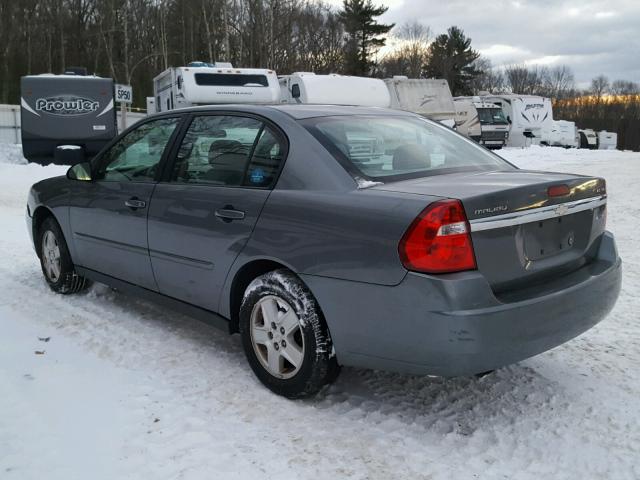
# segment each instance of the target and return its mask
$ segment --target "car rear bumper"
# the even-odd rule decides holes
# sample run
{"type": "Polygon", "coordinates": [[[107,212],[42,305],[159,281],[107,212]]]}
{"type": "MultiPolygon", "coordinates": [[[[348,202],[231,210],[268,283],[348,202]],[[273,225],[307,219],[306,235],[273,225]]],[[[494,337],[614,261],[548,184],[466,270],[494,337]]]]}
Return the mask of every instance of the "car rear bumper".
{"type": "Polygon", "coordinates": [[[412,373],[451,376],[474,374],[511,364],[555,347],[581,334],[602,320],[615,304],[621,285],[621,264],[612,234],[606,232],[602,237],[597,256],[593,261],[578,270],[544,285],[534,286],[497,298],[480,272],[466,272],[437,276],[409,273],[398,286],[389,287],[308,276],[302,276],[317,298],[327,320],[340,364],[412,373]]]}

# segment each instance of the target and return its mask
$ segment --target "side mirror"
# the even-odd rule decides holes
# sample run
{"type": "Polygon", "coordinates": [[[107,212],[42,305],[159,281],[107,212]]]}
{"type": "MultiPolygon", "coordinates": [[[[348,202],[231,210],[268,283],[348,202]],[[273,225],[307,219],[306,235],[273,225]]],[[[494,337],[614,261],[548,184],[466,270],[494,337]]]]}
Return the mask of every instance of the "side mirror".
{"type": "Polygon", "coordinates": [[[294,99],[300,98],[301,95],[300,88],[299,84],[293,84],[291,87],[291,94],[294,99]]]}
{"type": "Polygon", "coordinates": [[[79,163],[73,166],[68,170],[66,175],[68,179],[72,180],[83,181],[92,181],[91,170],[91,165],[87,162],[82,162],[84,163],[79,163]]]}

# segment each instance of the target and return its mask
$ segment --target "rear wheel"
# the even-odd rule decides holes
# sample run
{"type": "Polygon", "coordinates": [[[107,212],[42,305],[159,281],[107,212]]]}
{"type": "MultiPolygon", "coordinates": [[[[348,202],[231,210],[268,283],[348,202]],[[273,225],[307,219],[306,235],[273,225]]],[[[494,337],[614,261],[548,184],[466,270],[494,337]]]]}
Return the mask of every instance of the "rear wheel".
{"type": "Polygon", "coordinates": [[[243,345],[248,361],[254,372],[264,385],[276,393],[291,398],[301,398],[314,395],[326,384],[334,380],[339,372],[327,326],[315,298],[302,282],[290,272],[284,269],[270,272],[257,278],[247,287],[240,310],[240,331],[243,345]]]}
{"type": "Polygon", "coordinates": [[[41,266],[45,279],[52,290],[58,293],[65,294],[75,293],[85,289],[90,285],[89,281],[76,273],[75,268],[72,262],[64,236],[57,222],[52,217],[48,217],[43,222],[38,232],[37,243],[41,266]]]}

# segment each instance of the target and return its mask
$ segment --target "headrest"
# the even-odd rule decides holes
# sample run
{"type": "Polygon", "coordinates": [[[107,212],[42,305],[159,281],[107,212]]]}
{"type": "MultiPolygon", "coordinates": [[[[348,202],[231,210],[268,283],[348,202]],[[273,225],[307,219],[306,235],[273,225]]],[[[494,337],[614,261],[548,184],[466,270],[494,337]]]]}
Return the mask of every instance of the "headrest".
{"type": "Polygon", "coordinates": [[[242,144],[235,140],[217,140],[212,142],[209,148],[208,156],[209,158],[209,162],[215,161],[216,157],[226,153],[241,153],[242,148],[242,144]]]}
{"type": "Polygon", "coordinates": [[[431,168],[431,162],[427,147],[415,144],[411,144],[398,147],[393,154],[392,166],[394,170],[404,170],[427,169],[431,168]]]}

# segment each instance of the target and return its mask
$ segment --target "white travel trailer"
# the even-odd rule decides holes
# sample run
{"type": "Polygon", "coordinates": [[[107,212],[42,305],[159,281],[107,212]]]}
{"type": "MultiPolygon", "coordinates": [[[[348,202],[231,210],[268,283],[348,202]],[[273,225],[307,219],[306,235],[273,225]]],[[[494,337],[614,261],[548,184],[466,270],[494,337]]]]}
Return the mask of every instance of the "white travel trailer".
{"type": "Polygon", "coordinates": [[[559,146],[567,148],[578,148],[580,144],[580,137],[575,122],[562,120],[554,120],[548,128],[543,129],[541,143],[550,146],[559,146]]]}
{"type": "Polygon", "coordinates": [[[484,102],[478,97],[457,97],[453,100],[456,112],[456,130],[460,133],[491,149],[497,149],[501,148],[506,144],[509,134],[509,125],[501,109],[496,104],[484,102]]]}
{"type": "Polygon", "coordinates": [[[379,79],[334,74],[320,75],[310,72],[296,72],[290,75],[279,76],[279,81],[282,103],[353,105],[373,107],[390,107],[389,93],[383,81],[379,79]]]}
{"type": "Polygon", "coordinates": [[[391,108],[410,111],[442,123],[450,127],[455,125],[456,112],[452,95],[447,81],[443,79],[410,79],[405,76],[396,76],[384,80],[390,93],[391,99],[391,108]]]}
{"type": "Polygon", "coordinates": [[[550,130],[553,119],[552,105],[550,99],[538,96],[510,94],[500,94],[481,97],[483,101],[496,104],[501,108],[510,125],[509,138],[506,146],[515,147],[522,147],[534,144],[540,144],[543,138],[543,130],[550,130]]]}
{"type": "Polygon", "coordinates": [[[591,149],[598,149],[598,138],[596,132],[592,129],[581,129],[578,130],[580,138],[580,148],[591,149]]]}
{"type": "Polygon", "coordinates": [[[211,64],[199,62],[193,62],[185,67],[175,67],[169,68],[154,78],[155,111],[160,112],[197,105],[241,103],[260,104],[280,103],[280,92],[276,73],[272,70],[265,69],[233,68],[230,63],[219,63],[211,64]]]}
{"type": "Polygon", "coordinates": [[[597,139],[598,149],[605,150],[615,150],[617,147],[617,133],[613,132],[609,132],[605,130],[597,132],[597,139]]]}

